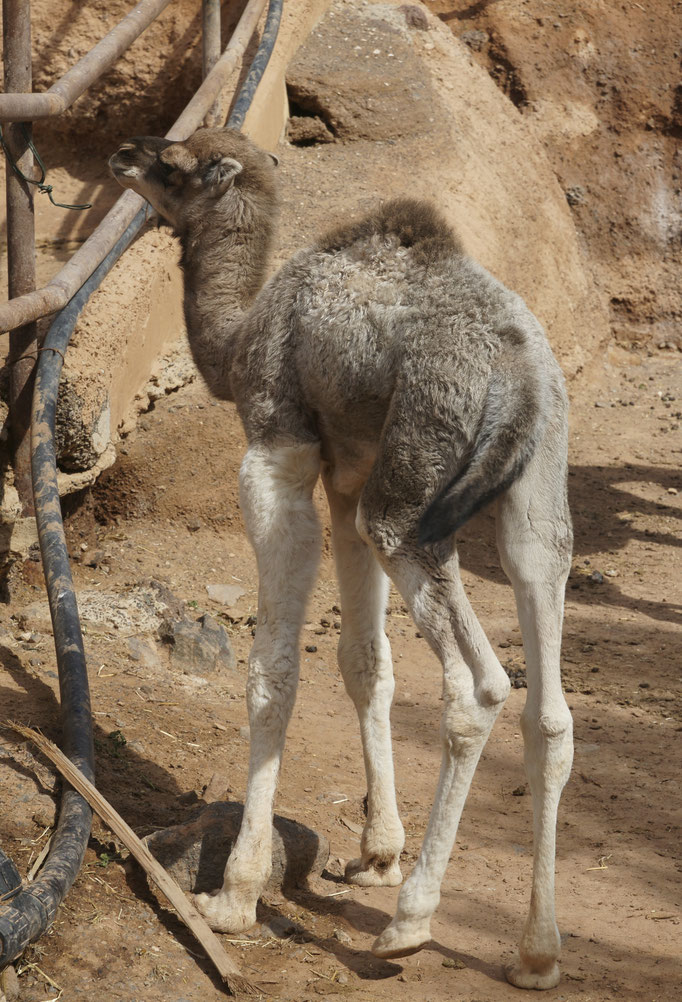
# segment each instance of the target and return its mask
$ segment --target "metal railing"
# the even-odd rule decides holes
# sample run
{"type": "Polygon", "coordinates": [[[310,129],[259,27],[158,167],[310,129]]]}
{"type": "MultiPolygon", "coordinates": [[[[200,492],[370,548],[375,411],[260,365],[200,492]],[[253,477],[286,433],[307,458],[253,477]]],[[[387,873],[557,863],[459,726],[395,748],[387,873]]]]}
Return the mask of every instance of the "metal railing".
{"type": "MultiPolygon", "coordinates": [[[[92,725],[86,662],[60,509],[54,436],[56,404],[61,368],[69,339],[83,306],[147,220],[145,201],[128,190],[60,273],[62,283],[52,291],[69,300],[50,327],[40,352],[33,403],[31,454],[32,481],[41,550],[54,631],[60,689],[63,749],[90,778],[94,768],[92,725]]],[[[5,891],[5,884],[18,880],[18,872],[0,851],[0,969],[23,951],[28,943],[41,936],[53,919],[57,908],[78,873],[89,837],[91,814],[89,806],[77,792],[67,787],[63,795],[58,825],[43,870],[29,888],[18,885],[5,891]],[[12,900],[3,907],[2,900],[12,900]]],[[[250,0],[223,54],[216,48],[214,31],[220,31],[220,0],[203,0],[204,32],[213,40],[204,46],[204,81],[168,134],[169,138],[179,140],[191,134],[207,115],[216,115],[216,99],[245,50],[267,1],[250,0]]],[[[276,41],[283,0],[270,0],[268,13],[258,49],[237,98],[228,125],[240,128],[276,41]]],[[[54,311],[29,291],[3,308],[33,319],[54,311]]],[[[28,7],[13,0],[4,0],[6,6],[28,7]]],[[[152,2],[139,4],[135,11],[152,8],[152,2]]]]}

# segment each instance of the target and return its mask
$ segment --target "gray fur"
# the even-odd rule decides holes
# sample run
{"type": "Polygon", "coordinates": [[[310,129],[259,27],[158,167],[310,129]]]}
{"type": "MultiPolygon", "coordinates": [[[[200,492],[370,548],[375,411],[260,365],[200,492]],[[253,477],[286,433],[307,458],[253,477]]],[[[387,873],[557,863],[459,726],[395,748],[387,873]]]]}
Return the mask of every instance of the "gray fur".
{"type": "Polygon", "coordinates": [[[293,257],[253,300],[265,274],[276,212],[274,162],[240,134],[227,130],[200,130],[184,144],[148,138],[132,139],[110,160],[119,182],[144,194],[175,229],[182,243],[186,286],[185,310],[189,339],[198,366],[214,395],[235,401],[250,441],[321,440],[323,458],[332,468],[353,466],[360,450],[366,477],[370,455],[378,464],[407,462],[413,473],[406,497],[392,499],[423,543],[445,538],[519,476],[542,434],[553,398],[561,394],[562,379],[540,326],[522,301],[463,253],[456,236],[431,204],[405,199],[389,202],[361,221],[339,227],[293,257]],[[212,193],[219,162],[229,162],[233,172],[216,199],[212,193]],[[141,171],[135,179],[122,175],[127,156],[141,171]]]}

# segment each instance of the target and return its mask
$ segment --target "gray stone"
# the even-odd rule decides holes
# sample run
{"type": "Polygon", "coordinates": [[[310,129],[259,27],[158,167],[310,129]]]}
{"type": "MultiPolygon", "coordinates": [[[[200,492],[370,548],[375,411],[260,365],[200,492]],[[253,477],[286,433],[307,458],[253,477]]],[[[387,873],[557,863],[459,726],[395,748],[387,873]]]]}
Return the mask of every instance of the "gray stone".
{"type": "Polygon", "coordinates": [[[572,206],[583,204],[586,200],[586,191],[584,187],[580,185],[574,185],[566,189],[565,194],[569,205],[572,206]]]}
{"type": "Polygon", "coordinates": [[[47,794],[38,794],[32,799],[31,804],[33,811],[32,816],[35,823],[44,828],[54,826],[56,815],[56,807],[55,800],[47,794]]]}
{"type": "MultiPolygon", "coordinates": [[[[237,803],[216,802],[206,806],[190,821],[153,833],[145,841],[150,851],[175,879],[182,889],[196,893],[208,892],[221,886],[225,865],[240,828],[243,811],[242,805],[237,803]]],[[[275,815],[273,825],[272,873],[266,888],[270,892],[301,885],[310,874],[321,874],[329,858],[329,844],[324,837],[294,821],[275,815]]]]}
{"type": "Polygon", "coordinates": [[[128,651],[131,658],[135,661],[140,663],[145,667],[158,667],[160,663],[159,656],[156,645],[152,639],[148,637],[140,637],[136,636],[128,638],[128,651]]]}
{"type": "Polygon", "coordinates": [[[245,589],[239,585],[231,584],[211,584],[206,586],[206,590],[210,599],[218,603],[228,606],[234,605],[245,593],[245,589]]]}
{"type": "Polygon", "coordinates": [[[261,935],[267,939],[280,939],[287,938],[303,931],[302,928],[286,916],[279,915],[271,918],[261,926],[261,935]]]}
{"type": "Polygon", "coordinates": [[[171,661],[173,666],[190,674],[201,675],[222,669],[234,669],[236,665],[236,657],[226,629],[206,613],[195,622],[186,619],[167,621],[163,624],[163,639],[171,644],[171,661]]]}
{"type": "Polygon", "coordinates": [[[0,990],[4,995],[8,1002],[14,1002],[19,999],[20,993],[20,987],[18,977],[14,967],[10,965],[4,969],[0,974],[0,990]]]}
{"type": "Polygon", "coordinates": [[[489,41],[489,35],[484,31],[475,29],[465,31],[459,36],[461,41],[470,48],[476,51],[480,51],[489,41]]]}
{"type": "Polygon", "coordinates": [[[305,143],[338,140],[370,139],[374,142],[391,140],[404,135],[425,136],[435,129],[434,110],[440,103],[405,29],[405,13],[396,11],[386,17],[372,17],[359,11],[335,5],[333,12],[320,20],[287,67],[286,81],[293,126],[292,141],[305,143]],[[352,72],[349,72],[349,38],[354,40],[352,72]],[[382,54],[388,58],[376,58],[377,51],[382,54]]]}

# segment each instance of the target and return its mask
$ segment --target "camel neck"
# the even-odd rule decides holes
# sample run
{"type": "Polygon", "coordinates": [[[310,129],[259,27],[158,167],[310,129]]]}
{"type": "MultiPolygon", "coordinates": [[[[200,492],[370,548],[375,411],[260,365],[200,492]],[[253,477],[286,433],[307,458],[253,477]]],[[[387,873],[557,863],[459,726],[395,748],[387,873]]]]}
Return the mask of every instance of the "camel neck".
{"type": "Polygon", "coordinates": [[[209,223],[181,236],[182,250],[182,263],[185,279],[184,307],[188,338],[195,362],[212,392],[222,398],[232,399],[229,376],[237,340],[248,311],[262,285],[267,266],[272,230],[271,224],[255,228],[245,217],[240,226],[225,226],[217,215],[209,223]]]}

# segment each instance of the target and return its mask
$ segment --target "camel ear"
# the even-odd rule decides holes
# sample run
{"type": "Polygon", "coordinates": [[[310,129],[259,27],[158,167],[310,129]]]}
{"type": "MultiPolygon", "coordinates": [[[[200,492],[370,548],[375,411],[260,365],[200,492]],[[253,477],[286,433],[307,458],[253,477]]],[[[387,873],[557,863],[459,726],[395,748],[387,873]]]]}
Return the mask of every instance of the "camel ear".
{"type": "Polygon", "coordinates": [[[204,182],[214,196],[222,195],[234,182],[235,177],[242,172],[243,168],[241,163],[234,159],[229,157],[222,157],[209,165],[205,173],[204,182]]]}
{"type": "Polygon", "coordinates": [[[195,156],[180,143],[177,143],[169,146],[160,153],[160,161],[170,168],[179,170],[183,173],[190,173],[196,169],[198,162],[195,156]]]}

